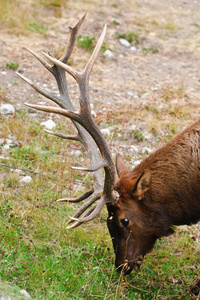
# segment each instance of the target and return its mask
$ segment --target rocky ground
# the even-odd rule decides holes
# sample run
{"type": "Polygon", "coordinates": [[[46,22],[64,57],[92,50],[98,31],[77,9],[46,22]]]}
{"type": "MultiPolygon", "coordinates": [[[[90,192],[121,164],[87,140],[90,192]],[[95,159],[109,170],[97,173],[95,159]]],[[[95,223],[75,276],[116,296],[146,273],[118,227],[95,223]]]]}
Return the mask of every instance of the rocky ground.
{"type": "MultiPolygon", "coordinates": [[[[140,109],[148,105],[161,109],[170,103],[178,106],[187,104],[199,108],[199,87],[200,75],[199,71],[200,57],[200,25],[199,21],[200,7],[199,1],[178,1],[171,0],[167,2],[154,0],[150,1],[122,1],[115,2],[106,1],[100,2],[96,1],[80,2],[68,1],[59,18],[55,16],[55,11],[52,9],[40,11],[40,18],[48,29],[45,34],[31,33],[27,35],[8,33],[5,29],[0,31],[0,87],[6,98],[7,102],[13,104],[16,109],[25,108],[24,102],[43,103],[47,100],[39,96],[10,69],[5,67],[7,63],[13,62],[19,65],[18,72],[30,78],[37,84],[45,89],[51,89],[56,90],[55,82],[51,76],[23,47],[28,47],[38,52],[42,50],[60,55],[69,35],[68,26],[73,26],[87,10],[87,16],[80,33],[82,35],[98,38],[105,23],[109,24],[105,41],[111,52],[111,57],[101,53],[96,64],[90,80],[90,91],[91,101],[100,103],[103,112],[117,109],[122,105],[126,108],[134,110],[138,109],[138,117],[124,121],[125,114],[122,119],[124,132],[132,126],[140,126],[145,131],[144,122],[140,122],[140,109]],[[138,41],[127,46],[122,44],[116,37],[116,33],[126,33],[135,32],[138,41]],[[166,97],[170,98],[170,91],[176,91],[181,89],[182,93],[166,102],[166,97]]],[[[76,47],[71,60],[72,66],[79,70],[83,68],[91,53],[84,48],[76,47]]],[[[69,77],[69,89],[74,99],[78,99],[78,90],[73,80],[69,77]]],[[[146,148],[153,142],[147,138],[146,148]]],[[[6,100],[2,98],[2,104],[6,100]]],[[[149,137],[154,139],[154,135],[149,137]]],[[[156,145],[156,140],[152,146],[156,145]]]]}
{"type": "MultiPolygon", "coordinates": [[[[94,37],[98,39],[104,24],[108,25],[107,34],[105,40],[106,46],[110,50],[100,54],[90,78],[90,95],[92,104],[97,108],[96,113],[100,126],[107,129],[109,123],[114,123],[109,128],[111,135],[116,132],[119,136],[120,143],[115,142],[113,146],[113,153],[117,146],[128,157],[134,153],[133,157],[130,161],[132,165],[145,154],[155,149],[159,144],[159,140],[168,134],[159,123],[153,125],[157,127],[156,134],[152,134],[152,124],[155,120],[149,115],[146,120],[141,111],[146,107],[155,109],[159,111],[166,110],[170,107],[192,107],[191,120],[180,121],[176,131],[189,124],[199,117],[200,79],[199,67],[200,63],[200,5],[199,1],[178,1],[171,0],[167,2],[154,0],[150,1],[133,1],[122,1],[115,2],[106,1],[100,2],[96,1],[80,2],[68,1],[66,7],[62,9],[58,18],[54,8],[42,9],[38,12],[40,19],[40,24],[44,25],[48,30],[42,33],[34,32],[23,34],[8,33],[5,27],[0,33],[0,70],[1,104],[10,103],[17,109],[26,109],[24,102],[44,104],[48,102],[45,98],[39,95],[26,83],[19,78],[11,68],[5,66],[11,62],[19,65],[17,71],[31,79],[35,84],[44,89],[56,91],[57,87],[52,77],[32,56],[24,47],[28,47],[36,52],[49,51],[57,56],[61,56],[69,35],[69,26],[74,26],[86,11],[87,15],[80,32],[82,36],[94,37]],[[122,33],[128,34],[134,32],[135,40],[128,44],[115,37],[122,33]],[[144,137],[141,143],[134,144],[134,140],[130,137],[138,128],[144,137]],[[112,121],[112,115],[119,111],[119,116],[112,121]]],[[[84,67],[92,52],[80,47],[76,47],[70,62],[73,68],[80,70],[84,67]]],[[[68,80],[69,90],[73,99],[77,101],[79,96],[76,84],[69,76],[68,80]]],[[[166,114],[165,119],[170,117],[166,114]]]]}

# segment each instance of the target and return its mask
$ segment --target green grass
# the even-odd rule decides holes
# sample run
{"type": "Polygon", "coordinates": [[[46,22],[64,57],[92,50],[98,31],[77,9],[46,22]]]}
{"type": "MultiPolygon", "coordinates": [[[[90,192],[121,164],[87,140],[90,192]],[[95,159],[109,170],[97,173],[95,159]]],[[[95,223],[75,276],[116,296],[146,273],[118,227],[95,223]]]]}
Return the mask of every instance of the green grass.
{"type": "Polygon", "coordinates": [[[61,8],[65,7],[67,0],[34,0],[26,1],[16,0],[18,1],[12,0],[0,0],[0,29],[6,30],[8,33],[17,34],[30,35],[31,32],[40,34],[45,35],[48,30],[48,21],[43,20],[48,17],[53,12],[56,17],[61,17],[61,8]]]}
{"type": "Polygon", "coordinates": [[[96,44],[95,38],[93,36],[92,38],[88,36],[85,36],[79,35],[77,39],[77,43],[79,46],[88,50],[93,50],[96,44]]]}
{"type": "MultiPolygon", "coordinates": [[[[74,230],[66,231],[66,222],[75,209],[72,204],[57,203],[55,200],[61,197],[64,189],[70,195],[74,193],[71,189],[72,181],[78,179],[88,184],[89,178],[77,172],[72,173],[69,167],[73,162],[73,158],[69,156],[71,143],[59,139],[44,132],[39,125],[39,118],[32,122],[25,110],[16,111],[15,117],[1,118],[0,125],[3,130],[5,137],[12,132],[19,143],[10,150],[9,164],[22,168],[39,172],[31,175],[33,180],[29,185],[24,186],[19,183],[19,176],[9,168],[1,167],[0,185],[1,189],[0,216],[0,260],[1,268],[0,272],[1,284],[8,284],[19,289],[24,289],[35,299],[165,299],[191,299],[189,295],[189,287],[198,279],[198,261],[199,251],[198,240],[193,230],[188,227],[179,228],[175,235],[158,241],[153,252],[146,257],[139,273],[133,272],[127,277],[120,276],[116,271],[114,265],[114,256],[110,237],[106,227],[106,210],[104,210],[99,218],[74,230]]],[[[69,132],[69,123],[60,120],[57,127],[69,132]]],[[[149,109],[148,113],[159,115],[154,109],[149,109]]],[[[119,115],[113,115],[113,122],[117,122],[119,115]]],[[[73,147],[79,145],[73,142],[73,147]]],[[[2,162],[8,164],[8,160],[2,162]]]]}
{"type": "Polygon", "coordinates": [[[122,33],[116,32],[115,35],[117,39],[124,38],[122,39],[126,39],[129,43],[139,44],[139,38],[138,34],[134,33],[136,32],[122,33]]]}
{"type": "Polygon", "coordinates": [[[10,62],[6,64],[6,66],[8,69],[17,70],[19,66],[19,65],[13,62],[10,62]]]}

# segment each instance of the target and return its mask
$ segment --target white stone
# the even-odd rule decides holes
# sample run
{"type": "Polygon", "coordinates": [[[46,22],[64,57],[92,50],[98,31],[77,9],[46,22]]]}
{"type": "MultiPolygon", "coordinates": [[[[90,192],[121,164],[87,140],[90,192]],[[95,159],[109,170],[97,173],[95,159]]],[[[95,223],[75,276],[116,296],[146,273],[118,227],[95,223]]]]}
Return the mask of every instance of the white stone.
{"type": "Polygon", "coordinates": [[[137,161],[134,161],[133,165],[134,163],[134,167],[135,166],[139,165],[141,162],[141,160],[135,160],[137,161]]]}
{"type": "Polygon", "coordinates": [[[3,104],[2,106],[1,104],[0,111],[2,115],[4,115],[13,114],[15,111],[15,107],[14,109],[13,105],[9,104],[3,104]]]}
{"type": "Polygon", "coordinates": [[[6,139],[6,144],[8,145],[12,145],[13,144],[12,140],[8,139],[6,139]]]}
{"type": "Polygon", "coordinates": [[[95,117],[96,119],[97,115],[96,112],[93,110],[92,109],[91,113],[94,119],[95,117]]]}
{"type": "Polygon", "coordinates": [[[128,96],[134,96],[134,93],[129,91],[127,93],[128,96]]]}
{"type": "Polygon", "coordinates": [[[20,290],[20,293],[26,297],[27,298],[31,298],[31,297],[26,290],[20,290]]]}
{"type": "Polygon", "coordinates": [[[13,300],[13,298],[9,296],[0,295],[0,300],[13,300]]]}
{"type": "Polygon", "coordinates": [[[133,145],[130,146],[131,150],[132,150],[136,152],[140,151],[139,150],[137,146],[133,145]]]}
{"type": "Polygon", "coordinates": [[[43,126],[45,126],[45,128],[50,130],[54,128],[56,125],[54,121],[50,119],[46,121],[41,123],[40,125],[43,126]]]}
{"type": "Polygon", "coordinates": [[[130,47],[130,43],[125,39],[121,39],[123,38],[119,39],[120,44],[126,47],[130,47]]]}
{"type": "Polygon", "coordinates": [[[4,144],[5,139],[4,138],[0,138],[0,145],[4,144]]]}
{"type": "Polygon", "coordinates": [[[21,178],[19,182],[23,184],[28,184],[32,182],[32,180],[31,176],[26,176],[22,178],[22,180],[21,178]]]}
{"type": "Polygon", "coordinates": [[[136,52],[137,50],[138,49],[134,46],[131,46],[130,50],[132,51],[130,52],[136,52]]]}
{"type": "Polygon", "coordinates": [[[101,133],[105,136],[110,136],[111,134],[110,130],[107,128],[103,129],[101,129],[101,133]]]}
{"type": "Polygon", "coordinates": [[[6,151],[9,150],[10,146],[11,145],[6,144],[2,147],[2,151],[6,151]]]}
{"type": "Polygon", "coordinates": [[[104,53],[104,56],[107,58],[113,58],[114,56],[112,52],[112,50],[111,52],[108,48],[104,53]]]}
{"type": "Polygon", "coordinates": [[[75,150],[73,153],[77,158],[79,156],[83,153],[79,150],[75,150]]]}
{"type": "Polygon", "coordinates": [[[137,128],[138,127],[134,124],[130,126],[130,130],[136,130],[137,128]]]}
{"type": "Polygon", "coordinates": [[[150,153],[154,151],[152,149],[148,147],[144,147],[142,150],[142,154],[145,154],[147,152],[148,155],[150,153]]]}

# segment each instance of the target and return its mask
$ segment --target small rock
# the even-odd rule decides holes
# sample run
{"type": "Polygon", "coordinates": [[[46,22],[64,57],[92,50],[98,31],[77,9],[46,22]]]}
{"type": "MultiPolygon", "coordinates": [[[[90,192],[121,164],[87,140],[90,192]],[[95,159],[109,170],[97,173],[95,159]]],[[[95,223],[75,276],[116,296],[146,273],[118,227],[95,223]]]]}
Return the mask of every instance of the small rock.
{"type": "Polygon", "coordinates": [[[54,128],[56,126],[55,122],[50,119],[45,122],[43,122],[39,125],[45,126],[45,128],[50,130],[54,128]]]}
{"type": "Polygon", "coordinates": [[[15,299],[9,296],[5,296],[1,294],[0,295],[0,300],[13,300],[15,299]]]}
{"type": "Polygon", "coordinates": [[[15,107],[14,109],[13,105],[9,104],[3,104],[2,106],[1,104],[0,111],[2,115],[4,115],[13,114],[15,111],[15,107]]]}
{"type": "Polygon", "coordinates": [[[83,153],[79,150],[75,150],[73,153],[73,155],[77,157],[81,155],[83,153]]]}
{"type": "Polygon", "coordinates": [[[108,48],[104,53],[104,56],[107,58],[113,58],[114,56],[112,52],[112,50],[111,52],[108,48]]]}
{"type": "Polygon", "coordinates": [[[140,164],[141,162],[141,160],[137,160],[133,162],[134,167],[140,164]]]}
{"type": "Polygon", "coordinates": [[[32,298],[31,297],[26,290],[20,290],[20,293],[26,297],[28,298],[32,298]]]}
{"type": "Polygon", "coordinates": [[[154,151],[152,149],[148,147],[144,147],[142,150],[142,154],[148,153],[146,154],[148,154],[154,151]]]}
{"type": "Polygon", "coordinates": [[[128,96],[134,96],[134,93],[129,91],[127,93],[128,96]]]}
{"type": "Polygon", "coordinates": [[[108,128],[106,129],[101,129],[101,133],[105,136],[110,136],[111,134],[110,130],[108,128]]]}
{"type": "Polygon", "coordinates": [[[133,145],[130,146],[131,150],[132,150],[136,152],[140,151],[139,150],[137,146],[133,145]]]}
{"type": "Polygon", "coordinates": [[[130,126],[130,130],[136,130],[137,128],[138,127],[134,124],[130,126]]]}
{"type": "Polygon", "coordinates": [[[5,152],[9,150],[10,149],[10,145],[6,144],[2,147],[2,151],[5,152]]]}
{"type": "Polygon", "coordinates": [[[125,39],[121,39],[123,38],[119,39],[120,44],[126,47],[130,47],[130,43],[125,39]]]}
{"type": "Polygon", "coordinates": [[[138,49],[134,46],[133,46],[130,48],[131,52],[136,52],[137,50],[138,49]]]}
{"type": "Polygon", "coordinates": [[[32,180],[31,176],[26,176],[22,178],[22,180],[21,178],[19,182],[23,184],[28,184],[32,182],[32,180]]]}
{"type": "Polygon", "coordinates": [[[13,144],[12,140],[8,139],[6,139],[6,144],[9,145],[13,145],[13,144]]]}
{"type": "Polygon", "coordinates": [[[96,112],[93,110],[91,112],[93,118],[96,118],[97,116],[96,112]]]}

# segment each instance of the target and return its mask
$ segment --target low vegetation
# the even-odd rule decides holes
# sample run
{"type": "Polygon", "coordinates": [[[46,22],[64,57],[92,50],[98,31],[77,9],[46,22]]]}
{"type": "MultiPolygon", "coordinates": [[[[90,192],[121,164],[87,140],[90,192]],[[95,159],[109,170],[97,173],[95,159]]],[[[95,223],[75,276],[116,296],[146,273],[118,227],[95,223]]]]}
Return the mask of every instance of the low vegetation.
{"type": "MultiPolygon", "coordinates": [[[[33,120],[25,110],[18,110],[14,116],[0,118],[1,125],[6,139],[12,131],[14,141],[5,157],[1,162],[1,175],[0,180],[1,192],[0,215],[0,244],[1,280],[26,291],[35,299],[67,299],[71,297],[75,299],[168,299],[172,297],[176,299],[191,299],[190,288],[198,279],[198,265],[197,258],[199,254],[198,233],[194,228],[182,227],[177,230],[175,235],[158,241],[153,252],[146,257],[139,273],[134,272],[125,278],[117,274],[114,265],[114,256],[110,238],[106,226],[106,210],[98,219],[71,231],[66,230],[66,223],[74,208],[72,204],[57,203],[55,200],[66,195],[75,195],[85,188],[89,186],[90,178],[78,172],[72,172],[69,166],[73,164],[75,159],[81,161],[81,156],[74,159],[73,149],[78,150],[79,144],[61,140],[44,132],[40,125],[41,117],[37,117],[33,120]],[[25,175],[31,175],[33,181],[27,185],[20,184],[20,179],[25,175]],[[15,168],[19,168],[17,173],[15,168]]],[[[69,131],[69,125],[67,121],[57,120],[57,129],[61,128],[69,131]]],[[[138,131],[134,133],[137,138],[136,143],[142,143],[143,137],[142,132],[138,131]]],[[[118,115],[113,114],[113,123],[117,122],[118,115]]],[[[152,108],[147,114],[156,114],[152,108]]],[[[115,138],[110,136],[111,141],[115,143],[115,138]]],[[[5,142],[0,145],[3,151],[5,142]]]]}

